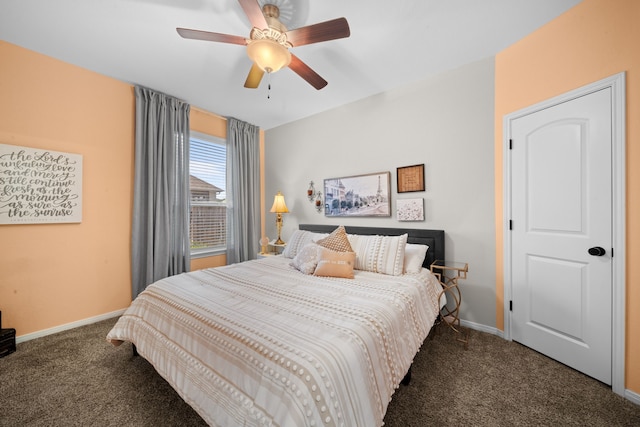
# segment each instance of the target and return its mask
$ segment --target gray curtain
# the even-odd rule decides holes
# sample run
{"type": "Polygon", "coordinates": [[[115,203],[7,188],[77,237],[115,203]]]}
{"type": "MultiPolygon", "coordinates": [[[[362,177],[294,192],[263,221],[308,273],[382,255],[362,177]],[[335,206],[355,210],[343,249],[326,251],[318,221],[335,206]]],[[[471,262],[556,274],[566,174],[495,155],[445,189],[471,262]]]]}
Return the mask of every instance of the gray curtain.
{"type": "Polygon", "coordinates": [[[153,90],[135,86],[136,104],[135,165],[133,218],[132,225],[132,293],[133,299],[150,284],[165,277],[188,271],[190,264],[189,220],[189,104],[153,90]]]}
{"type": "Polygon", "coordinates": [[[256,258],[257,251],[259,250],[260,231],[260,164],[259,141],[259,127],[233,118],[227,118],[227,200],[227,265],[256,258]]]}

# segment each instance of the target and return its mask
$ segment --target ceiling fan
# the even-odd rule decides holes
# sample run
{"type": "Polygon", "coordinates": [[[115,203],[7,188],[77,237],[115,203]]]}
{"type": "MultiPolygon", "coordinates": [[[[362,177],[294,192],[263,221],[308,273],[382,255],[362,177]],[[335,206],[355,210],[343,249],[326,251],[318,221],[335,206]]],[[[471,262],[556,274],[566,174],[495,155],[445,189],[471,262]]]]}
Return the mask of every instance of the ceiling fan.
{"type": "Polygon", "coordinates": [[[293,47],[331,40],[349,37],[351,33],[346,18],[339,18],[291,30],[287,29],[278,19],[280,14],[279,8],[272,4],[265,4],[262,10],[256,0],[238,0],[253,27],[250,33],[249,39],[239,36],[182,28],[176,28],[179,35],[184,38],[242,45],[247,45],[247,55],[252,59],[253,63],[244,85],[247,88],[257,88],[265,72],[273,73],[287,66],[315,88],[319,90],[326,86],[327,82],[306,64],[288,50],[293,47]]]}

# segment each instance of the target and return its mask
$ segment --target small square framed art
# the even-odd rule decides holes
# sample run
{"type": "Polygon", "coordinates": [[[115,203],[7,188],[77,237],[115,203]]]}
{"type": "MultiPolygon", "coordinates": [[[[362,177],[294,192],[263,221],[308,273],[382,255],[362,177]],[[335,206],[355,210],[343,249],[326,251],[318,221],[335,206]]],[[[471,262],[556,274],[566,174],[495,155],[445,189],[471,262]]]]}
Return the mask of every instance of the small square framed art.
{"type": "Polygon", "coordinates": [[[413,166],[397,167],[397,193],[425,191],[424,164],[411,165],[413,166]]]}

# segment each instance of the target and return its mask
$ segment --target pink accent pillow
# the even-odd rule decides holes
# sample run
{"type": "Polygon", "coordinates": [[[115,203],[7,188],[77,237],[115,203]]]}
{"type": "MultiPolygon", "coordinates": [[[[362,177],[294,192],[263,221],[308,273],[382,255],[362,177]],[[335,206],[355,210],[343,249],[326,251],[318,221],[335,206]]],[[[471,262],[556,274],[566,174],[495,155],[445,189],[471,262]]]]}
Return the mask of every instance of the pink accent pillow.
{"type": "Polygon", "coordinates": [[[316,276],[334,277],[345,278],[354,278],[355,252],[338,252],[320,246],[318,249],[318,261],[317,266],[313,274],[316,276]]]}

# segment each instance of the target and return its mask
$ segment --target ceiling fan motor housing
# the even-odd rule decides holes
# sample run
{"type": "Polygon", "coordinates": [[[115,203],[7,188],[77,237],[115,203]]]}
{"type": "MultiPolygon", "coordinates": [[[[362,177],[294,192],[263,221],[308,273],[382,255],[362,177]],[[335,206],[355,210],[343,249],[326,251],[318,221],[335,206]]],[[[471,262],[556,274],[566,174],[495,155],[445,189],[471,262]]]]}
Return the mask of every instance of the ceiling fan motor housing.
{"type": "Polygon", "coordinates": [[[250,38],[247,42],[247,54],[261,69],[268,73],[275,72],[289,65],[291,61],[291,54],[288,49],[293,46],[288,42],[286,34],[287,28],[278,20],[279,14],[279,10],[277,6],[269,4],[263,6],[263,12],[269,28],[263,29],[253,27],[250,33],[250,38]]]}

